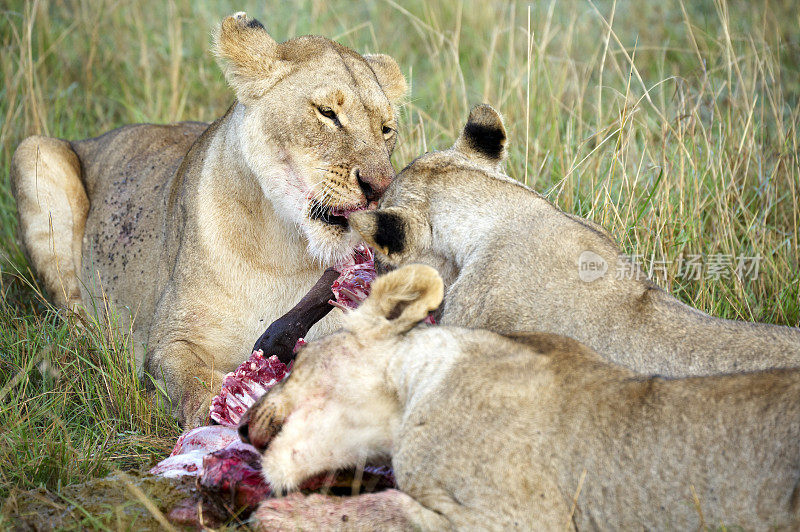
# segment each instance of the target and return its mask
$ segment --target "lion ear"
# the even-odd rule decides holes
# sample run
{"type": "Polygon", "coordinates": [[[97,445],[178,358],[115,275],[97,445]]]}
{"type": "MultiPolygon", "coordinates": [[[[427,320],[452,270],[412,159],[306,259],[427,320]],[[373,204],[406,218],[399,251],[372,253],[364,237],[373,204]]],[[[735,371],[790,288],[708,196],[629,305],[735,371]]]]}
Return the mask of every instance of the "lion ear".
{"type": "Polygon", "coordinates": [[[474,107],[471,111],[467,122],[461,134],[452,148],[483,164],[488,164],[496,170],[506,157],[506,144],[507,138],[501,115],[489,105],[483,104],[474,107]]]}
{"type": "Polygon", "coordinates": [[[247,102],[259,97],[273,86],[288,69],[288,65],[278,58],[276,41],[270,36],[262,24],[257,19],[249,19],[243,11],[224,18],[214,37],[213,50],[224,73],[228,83],[235,92],[240,101],[247,102]]]}
{"type": "Polygon", "coordinates": [[[396,61],[390,56],[383,54],[368,54],[363,56],[374,72],[382,89],[391,103],[394,104],[398,103],[407,93],[407,83],[396,61]]]}
{"type": "Polygon", "coordinates": [[[400,208],[390,207],[386,209],[358,211],[351,214],[349,218],[349,224],[363,239],[368,245],[387,256],[401,252],[406,248],[407,224],[400,208]]]}
{"type": "Polygon", "coordinates": [[[394,334],[403,334],[427,317],[428,313],[438,308],[443,300],[443,282],[438,272],[429,266],[418,264],[411,264],[390,272],[377,278],[372,285],[370,294],[361,306],[346,317],[353,330],[363,330],[367,334],[383,333],[394,334]]]}

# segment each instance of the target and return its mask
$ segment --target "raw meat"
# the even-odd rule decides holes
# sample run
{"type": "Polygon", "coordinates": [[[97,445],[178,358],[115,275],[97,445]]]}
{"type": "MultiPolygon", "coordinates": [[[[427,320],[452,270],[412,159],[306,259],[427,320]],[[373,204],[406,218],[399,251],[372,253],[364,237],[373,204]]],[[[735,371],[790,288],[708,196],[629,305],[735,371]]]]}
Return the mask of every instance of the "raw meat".
{"type": "Polygon", "coordinates": [[[160,475],[169,478],[175,478],[186,475],[198,475],[203,468],[203,458],[209,453],[225,447],[240,440],[237,431],[230,427],[216,425],[196,428],[180,436],[174,448],[169,457],[163,460],[150,470],[151,474],[160,475]]]}
{"type": "MultiPolygon", "coordinates": [[[[267,358],[260,351],[256,351],[233,372],[226,375],[219,395],[212,399],[210,417],[220,425],[198,427],[180,436],[170,456],[151,469],[150,473],[170,477],[176,477],[186,475],[204,475],[204,456],[232,446],[235,450],[252,452],[257,459],[259,455],[255,448],[241,442],[236,427],[242,415],[256,400],[275,384],[284,378],[289,369],[274,356],[267,358]]],[[[235,453],[229,456],[239,459],[245,455],[235,453]]]]}
{"type": "Polygon", "coordinates": [[[197,484],[207,492],[217,493],[224,497],[231,497],[230,503],[236,508],[254,508],[262,500],[272,494],[270,488],[261,476],[261,456],[255,448],[248,444],[238,441],[205,456],[202,462],[202,471],[197,484]]]}
{"type": "MultiPolygon", "coordinates": [[[[243,414],[262,395],[287,375],[291,368],[274,355],[266,357],[261,350],[254,350],[250,357],[233,372],[226,375],[220,393],[211,401],[210,416],[217,425],[196,428],[182,435],[178,440],[170,456],[151,469],[150,473],[170,478],[192,475],[198,476],[197,483],[204,493],[222,499],[225,507],[252,509],[264,498],[271,494],[271,490],[261,476],[260,454],[255,448],[240,441],[236,428],[243,414]]],[[[372,250],[361,244],[354,252],[351,260],[335,268],[339,275],[329,288],[335,299],[327,300],[329,304],[345,310],[354,309],[368,296],[370,287],[376,276],[372,250]]],[[[390,487],[395,483],[389,468],[366,467],[363,472],[362,485],[370,489],[390,487]]],[[[310,479],[302,485],[302,489],[317,489],[327,486],[351,487],[355,473],[341,475],[324,474],[310,479]]],[[[318,306],[314,301],[301,306],[302,313],[325,304],[325,300],[321,299],[318,306]]],[[[317,319],[325,313],[308,311],[311,320],[317,319]]],[[[301,337],[295,344],[294,352],[305,343],[301,337]]],[[[292,315],[293,320],[286,323],[296,323],[297,317],[292,315]]]]}
{"type": "Polygon", "coordinates": [[[261,351],[254,351],[248,359],[233,372],[226,375],[220,393],[212,400],[210,416],[213,421],[229,427],[236,427],[245,411],[261,396],[270,388],[286,376],[288,369],[276,356],[266,358],[261,351]]]}
{"type": "Polygon", "coordinates": [[[329,300],[330,304],[346,311],[357,308],[369,294],[370,287],[376,276],[376,272],[374,264],[374,254],[370,248],[362,244],[355,249],[351,260],[335,268],[341,274],[333,283],[331,288],[336,300],[329,300]]]}

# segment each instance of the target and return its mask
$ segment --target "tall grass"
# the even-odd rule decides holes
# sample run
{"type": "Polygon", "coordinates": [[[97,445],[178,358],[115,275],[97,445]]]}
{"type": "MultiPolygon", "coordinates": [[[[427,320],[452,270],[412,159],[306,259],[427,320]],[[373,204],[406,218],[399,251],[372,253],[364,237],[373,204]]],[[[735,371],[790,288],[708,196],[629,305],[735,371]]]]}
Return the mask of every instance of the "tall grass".
{"type": "Polygon", "coordinates": [[[233,99],[208,51],[210,29],[225,15],[242,9],[261,20],[279,41],[303,33],[323,34],[361,52],[382,51],[395,56],[412,84],[412,94],[402,111],[401,139],[394,160],[398,168],[424,151],[450,146],[474,103],[487,102],[502,110],[511,139],[507,172],[542,192],[564,209],[590,218],[612,231],[628,253],[637,254],[659,283],[684,301],[718,316],[793,325],[800,321],[800,276],[797,226],[800,220],[798,140],[800,81],[800,13],[793,2],[576,1],[523,3],[392,1],[223,2],[176,0],[143,3],[136,0],[13,0],[0,9],[0,269],[0,499],[12,490],[41,486],[57,492],[62,485],[105,473],[110,467],[139,467],[165,451],[178,428],[145,400],[132,368],[127,341],[103,320],[78,327],[44,302],[15,239],[16,219],[7,179],[10,157],[19,140],[36,132],[70,139],[92,136],[125,123],[215,119],[233,99]],[[680,260],[699,254],[703,263],[761,256],[758,278],[737,274],[732,263],[719,274],[690,279],[680,269],[680,260]]]}

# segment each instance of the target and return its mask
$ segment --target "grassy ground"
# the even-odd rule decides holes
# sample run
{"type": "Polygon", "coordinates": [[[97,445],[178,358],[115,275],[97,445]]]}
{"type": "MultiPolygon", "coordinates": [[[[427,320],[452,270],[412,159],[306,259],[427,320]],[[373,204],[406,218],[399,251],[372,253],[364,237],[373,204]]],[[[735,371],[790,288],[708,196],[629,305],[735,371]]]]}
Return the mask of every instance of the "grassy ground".
{"type": "Polygon", "coordinates": [[[222,16],[242,9],[261,20],[277,40],[311,32],[331,37],[359,51],[386,51],[397,59],[414,87],[402,114],[401,139],[394,160],[398,168],[423,151],[450,146],[474,103],[488,102],[503,111],[511,139],[507,172],[546,194],[567,211],[589,217],[612,231],[628,253],[639,255],[661,285],[697,308],[724,317],[796,325],[800,319],[800,276],[797,226],[800,220],[798,140],[800,84],[800,18],[794,2],[657,1],[496,3],[371,0],[358,3],[333,1],[275,2],[93,0],[11,1],[0,7],[0,434],[0,500],[17,491],[42,486],[51,491],[120,468],[139,468],[167,452],[178,432],[177,425],[144,400],[124,338],[105,319],[78,326],[43,300],[15,239],[16,215],[7,177],[10,157],[21,138],[37,132],[70,139],[91,136],[125,123],[215,119],[233,99],[208,51],[210,29],[222,16]],[[736,269],[739,258],[760,257],[758,277],[736,269]],[[706,264],[698,279],[682,270],[681,259],[706,264]]]}

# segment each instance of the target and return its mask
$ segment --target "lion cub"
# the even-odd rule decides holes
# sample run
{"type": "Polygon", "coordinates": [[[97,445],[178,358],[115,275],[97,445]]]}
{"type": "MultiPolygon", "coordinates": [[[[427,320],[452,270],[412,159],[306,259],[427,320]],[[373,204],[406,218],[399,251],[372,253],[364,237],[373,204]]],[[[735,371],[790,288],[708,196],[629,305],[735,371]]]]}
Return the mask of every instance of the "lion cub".
{"type": "Polygon", "coordinates": [[[376,251],[376,259],[393,266],[417,262],[435,266],[444,278],[447,290],[440,323],[484,328],[499,332],[538,330],[565,335],[585,343],[605,357],[641,373],[680,376],[712,374],[800,365],[800,329],[718,319],[689,307],[652,283],[622,252],[605,230],[591,222],[565,213],[538,194],[499,171],[505,155],[506,135],[500,115],[488,105],[475,106],[459,139],[451,149],[420,156],[398,175],[375,211],[353,214],[349,222],[376,251]],[[588,256],[599,269],[588,272],[580,270],[588,256]],[[631,276],[617,276],[616,271],[631,272],[631,276]],[[608,267],[603,276],[602,263],[608,267]]]}
{"type": "Polygon", "coordinates": [[[308,344],[299,354],[292,374],[253,405],[239,431],[263,452],[263,475],[278,490],[292,490],[308,476],[386,456],[391,457],[399,490],[342,499],[297,495],[263,502],[254,519],[265,529],[497,529],[555,530],[566,527],[624,529],[658,528],[697,529],[702,523],[736,525],[749,529],[800,526],[800,370],[777,370],[726,376],[668,379],[640,376],[603,360],[598,354],[574,340],[547,333],[516,334],[508,337],[483,330],[418,324],[442,301],[443,283],[434,269],[413,264],[379,278],[364,305],[346,316],[343,330],[308,344]]]}

